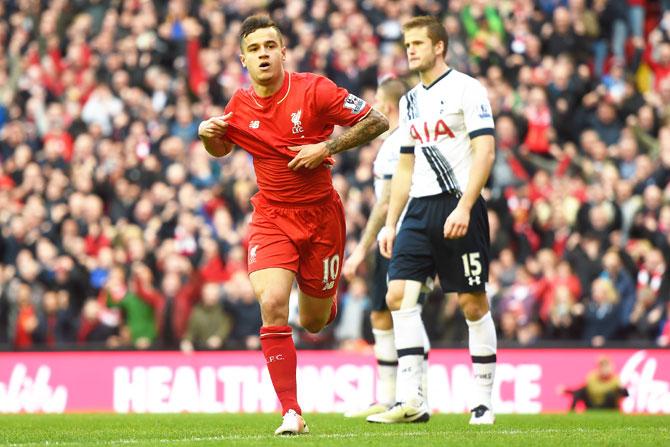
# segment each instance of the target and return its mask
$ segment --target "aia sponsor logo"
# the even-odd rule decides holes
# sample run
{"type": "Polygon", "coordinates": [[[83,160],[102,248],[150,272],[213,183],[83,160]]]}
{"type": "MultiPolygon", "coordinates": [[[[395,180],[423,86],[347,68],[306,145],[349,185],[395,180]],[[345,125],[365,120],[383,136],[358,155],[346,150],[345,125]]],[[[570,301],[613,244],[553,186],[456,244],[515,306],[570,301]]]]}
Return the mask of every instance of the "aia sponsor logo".
{"type": "Polygon", "coordinates": [[[453,132],[442,119],[438,119],[432,129],[429,129],[428,122],[424,121],[423,123],[423,127],[419,126],[419,129],[414,123],[410,127],[410,134],[413,139],[421,144],[425,144],[431,142],[437,142],[441,136],[447,136],[450,138],[454,138],[455,136],[453,132]]]}

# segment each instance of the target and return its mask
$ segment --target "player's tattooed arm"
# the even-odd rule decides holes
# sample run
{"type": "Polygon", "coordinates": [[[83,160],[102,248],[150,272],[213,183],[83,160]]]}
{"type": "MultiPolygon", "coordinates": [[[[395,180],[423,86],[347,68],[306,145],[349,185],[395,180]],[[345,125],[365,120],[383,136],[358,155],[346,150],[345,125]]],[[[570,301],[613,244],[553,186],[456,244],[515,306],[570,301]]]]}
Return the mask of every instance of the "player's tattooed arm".
{"type": "Polygon", "coordinates": [[[326,142],[326,148],[329,155],[333,155],[351,148],[365,144],[372,140],[390,128],[387,118],[382,114],[374,109],[371,109],[367,116],[339,136],[326,142]]]}
{"type": "Polygon", "coordinates": [[[371,108],[368,115],[338,137],[324,142],[299,146],[289,147],[290,150],[298,152],[288,164],[288,169],[297,170],[302,168],[313,169],[321,165],[326,157],[369,142],[389,128],[388,121],[384,115],[371,108]]]}

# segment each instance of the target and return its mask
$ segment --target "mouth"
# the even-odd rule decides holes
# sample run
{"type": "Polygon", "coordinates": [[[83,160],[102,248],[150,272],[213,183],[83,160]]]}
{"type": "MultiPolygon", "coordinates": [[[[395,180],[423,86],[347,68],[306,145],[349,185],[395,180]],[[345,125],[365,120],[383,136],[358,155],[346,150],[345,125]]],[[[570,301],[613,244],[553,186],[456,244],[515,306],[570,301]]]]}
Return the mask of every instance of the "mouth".
{"type": "Polygon", "coordinates": [[[265,70],[269,68],[271,64],[268,62],[262,62],[259,64],[259,68],[262,70],[265,70]]]}

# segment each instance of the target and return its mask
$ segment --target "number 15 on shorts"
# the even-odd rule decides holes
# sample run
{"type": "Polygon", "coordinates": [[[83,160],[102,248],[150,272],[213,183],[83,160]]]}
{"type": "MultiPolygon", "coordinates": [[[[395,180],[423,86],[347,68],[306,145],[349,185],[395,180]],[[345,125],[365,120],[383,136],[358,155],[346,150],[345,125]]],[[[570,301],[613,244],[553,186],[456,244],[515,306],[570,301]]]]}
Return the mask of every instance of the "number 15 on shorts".
{"type": "Polygon", "coordinates": [[[462,258],[464,270],[464,274],[467,279],[470,286],[477,285],[481,285],[481,280],[480,276],[482,272],[482,266],[480,260],[480,253],[476,252],[462,254],[462,258]]]}
{"type": "Polygon", "coordinates": [[[338,253],[334,255],[323,259],[324,274],[323,275],[323,291],[330,290],[334,288],[335,282],[338,276],[340,265],[340,258],[338,253]]]}

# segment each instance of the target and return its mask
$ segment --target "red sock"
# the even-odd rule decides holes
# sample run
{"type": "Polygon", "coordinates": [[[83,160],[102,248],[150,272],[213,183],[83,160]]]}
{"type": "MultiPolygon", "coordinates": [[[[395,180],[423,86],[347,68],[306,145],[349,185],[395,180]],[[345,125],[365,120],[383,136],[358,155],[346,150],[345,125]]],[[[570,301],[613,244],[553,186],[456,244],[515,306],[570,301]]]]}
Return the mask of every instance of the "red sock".
{"type": "Polygon", "coordinates": [[[275,391],[282,406],[282,415],[291,409],[301,415],[301,409],[297,401],[297,391],[296,378],[297,358],[295,346],[292,337],[292,330],[290,326],[262,326],[260,332],[261,346],[275,391]]]}
{"type": "Polygon", "coordinates": [[[330,312],[330,315],[327,321],[326,326],[327,326],[333,322],[337,315],[337,297],[335,296],[334,295],[333,299],[330,312]]]}

